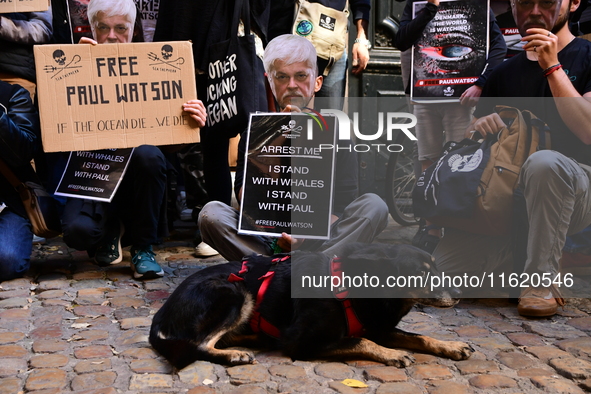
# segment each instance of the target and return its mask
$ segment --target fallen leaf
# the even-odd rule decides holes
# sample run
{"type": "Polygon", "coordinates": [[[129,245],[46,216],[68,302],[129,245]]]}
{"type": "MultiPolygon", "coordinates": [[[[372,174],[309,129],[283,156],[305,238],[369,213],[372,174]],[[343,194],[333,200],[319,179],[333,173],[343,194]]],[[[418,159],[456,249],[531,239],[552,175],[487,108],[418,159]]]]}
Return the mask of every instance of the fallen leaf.
{"type": "Polygon", "coordinates": [[[87,327],[92,326],[88,323],[75,323],[71,325],[71,328],[80,329],[85,328],[89,328],[87,327]]]}
{"type": "Polygon", "coordinates": [[[369,387],[368,385],[358,380],[352,379],[346,379],[340,382],[349,387],[356,388],[365,388],[369,387]]]}

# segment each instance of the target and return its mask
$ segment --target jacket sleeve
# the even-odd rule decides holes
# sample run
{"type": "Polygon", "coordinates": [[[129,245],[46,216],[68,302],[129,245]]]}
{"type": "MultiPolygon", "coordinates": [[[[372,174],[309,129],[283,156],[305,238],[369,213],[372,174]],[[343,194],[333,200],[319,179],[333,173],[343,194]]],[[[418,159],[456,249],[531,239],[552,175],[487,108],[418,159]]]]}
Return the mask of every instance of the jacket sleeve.
{"type": "Polygon", "coordinates": [[[350,0],[350,4],[352,15],[354,21],[362,19],[369,21],[370,19],[371,2],[368,0],[350,0]]]}
{"type": "Polygon", "coordinates": [[[427,3],[424,8],[419,11],[414,19],[412,17],[413,6],[414,0],[407,0],[400,22],[400,27],[394,39],[394,45],[401,51],[405,51],[411,47],[422,37],[424,29],[427,25],[436,15],[438,7],[431,3],[427,3]]]}
{"type": "Polygon", "coordinates": [[[0,89],[13,89],[12,94],[8,95],[0,94],[1,97],[11,97],[7,102],[0,102],[0,155],[8,165],[14,168],[27,164],[36,152],[40,145],[39,136],[40,129],[38,112],[32,103],[29,92],[17,85],[12,85],[5,83],[0,83],[0,89]]]}
{"type": "Polygon", "coordinates": [[[496,19],[492,10],[489,10],[490,15],[489,32],[489,51],[486,64],[480,77],[474,84],[478,86],[483,87],[488,77],[494,68],[496,66],[503,62],[505,58],[507,50],[506,42],[498,25],[496,19]]]}
{"type": "Polygon", "coordinates": [[[51,40],[53,31],[52,26],[52,14],[51,9],[44,12],[36,12],[24,13],[27,17],[22,19],[10,17],[12,14],[5,14],[0,17],[0,39],[11,42],[16,42],[30,45],[47,43],[51,40]]]}

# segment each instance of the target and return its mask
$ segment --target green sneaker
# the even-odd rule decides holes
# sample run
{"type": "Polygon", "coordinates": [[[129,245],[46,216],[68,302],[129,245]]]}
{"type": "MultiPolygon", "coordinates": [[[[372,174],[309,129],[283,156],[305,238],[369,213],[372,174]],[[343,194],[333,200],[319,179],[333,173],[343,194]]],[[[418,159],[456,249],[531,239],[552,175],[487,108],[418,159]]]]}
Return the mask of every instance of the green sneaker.
{"type": "Polygon", "coordinates": [[[97,247],[94,256],[94,262],[100,266],[105,266],[117,264],[121,262],[123,257],[122,253],[121,238],[123,235],[124,229],[122,224],[120,224],[111,233],[106,235],[102,244],[97,247]]]}
{"type": "Polygon", "coordinates": [[[155,259],[155,254],[152,250],[152,246],[137,249],[133,246],[131,250],[132,260],[131,267],[134,272],[134,278],[139,279],[148,279],[160,277],[164,276],[164,272],[155,259]]]}

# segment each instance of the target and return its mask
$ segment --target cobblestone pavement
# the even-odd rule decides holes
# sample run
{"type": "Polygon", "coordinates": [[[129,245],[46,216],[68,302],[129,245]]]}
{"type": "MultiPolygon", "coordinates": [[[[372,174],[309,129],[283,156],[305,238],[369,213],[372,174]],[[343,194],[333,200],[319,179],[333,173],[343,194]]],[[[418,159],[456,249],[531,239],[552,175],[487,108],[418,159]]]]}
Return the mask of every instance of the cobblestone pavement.
{"type": "MultiPolygon", "coordinates": [[[[416,362],[412,366],[402,369],[362,360],[304,362],[291,360],[276,352],[256,351],[258,364],[230,367],[199,361],[181,371],[174,371],[168,363],[150,348],[147,337],[152,317],[173,290],[184,278],[203,267],[223,261],[219,256],[202,259],[194,258],[191,239],[194,229],[185,223],[181,225],[176,233],[157,249],[157,258],[164,268],[165,278],[141,282],[132,279],[128,251],[122,264],[102,269],[90,263],[85,253],[67,249],[59,237],[34,248],[32,269],[26,278],[0,283],[0,394],[25,392],[39,394],[68,393],[108,394],[121,393],[336,393],[454,393],[579,393],[591,390],[591,308],[587,299],[571,299],[564,310],[551,319],[532,320],[520,317],[514,305],[505,300],[465,300],[452,309],[415,308],[403,321],[404,329],[442,339],[467,341],[477,350],[470,360],[456,361],[415,353],[416,362]],[[367,387],[353,388],[341,383],[349,378],[365,383],[367,387]]],[[[416,228],[400,228],[392,223],[380,238],[381,242],[408,243],[416,228]]]]}

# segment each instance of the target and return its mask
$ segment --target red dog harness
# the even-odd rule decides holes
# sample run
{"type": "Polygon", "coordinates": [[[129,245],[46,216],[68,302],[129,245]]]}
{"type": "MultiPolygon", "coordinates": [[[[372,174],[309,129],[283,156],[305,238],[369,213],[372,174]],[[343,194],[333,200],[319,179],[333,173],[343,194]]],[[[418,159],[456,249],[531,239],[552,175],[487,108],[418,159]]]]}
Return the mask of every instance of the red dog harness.
{"type": "MultiPolygon", "coordinates": [[[[280,338],[280,332],[278,328],[272,324],[261,315],[259,309],[266,293],[274,276],[276,267],[279,262],[283,262],[289,259],[290,254],[270,260],[272,264],[267,273],[257,279],[262,282],[257,293],[255,308],[250,320],[250,326],[254,333],[262,332],[272,337],[276,338],[280,338]]],[[[348,337],[358,337],[362,335],[365,330],[357,317],[349,299],[346,299],[348,295],[348,289],[340,287],[334,296],[342,303],[345,313],[348,329],[348,337]]],[[[242,261],[242,266],[240,270],[237,274],[231,273],[228,278],[229,282],[245,281],[244,275],[250,271],[247,265],[248,260],[247,258],[242,261]]],[[[337,276],[342,275],[341,263],[337,256],[330,260],[331,276],[337,276]]]]}

